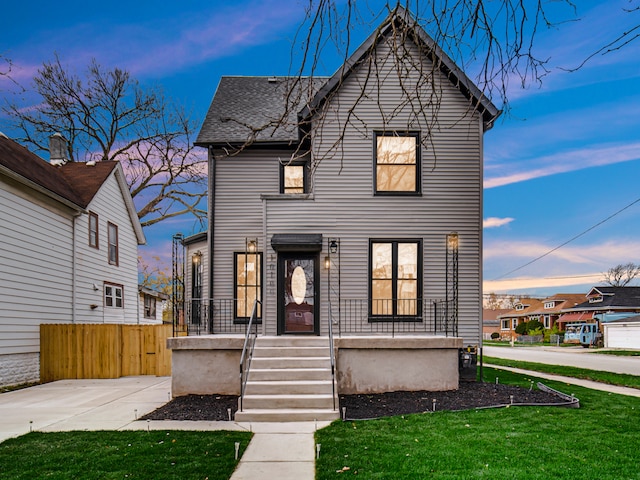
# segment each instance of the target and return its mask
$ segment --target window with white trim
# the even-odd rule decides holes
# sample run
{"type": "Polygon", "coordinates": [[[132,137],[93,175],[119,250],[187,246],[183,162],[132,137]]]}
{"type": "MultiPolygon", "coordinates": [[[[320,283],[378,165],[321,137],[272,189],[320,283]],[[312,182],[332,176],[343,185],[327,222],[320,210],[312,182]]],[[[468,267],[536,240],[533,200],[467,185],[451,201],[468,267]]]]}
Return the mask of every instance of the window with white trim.
{"type": "Polygon", "coordinates": [[[109,283],[104,283],[104,301],[105,307],[114,308],[123,308],[123,286],[109,283]]]}
{"type": "Polygon", "coordinates": [[[144,318],[155,319],[156,317],[156,298],[148,294],[144,294],[144,318]]]}

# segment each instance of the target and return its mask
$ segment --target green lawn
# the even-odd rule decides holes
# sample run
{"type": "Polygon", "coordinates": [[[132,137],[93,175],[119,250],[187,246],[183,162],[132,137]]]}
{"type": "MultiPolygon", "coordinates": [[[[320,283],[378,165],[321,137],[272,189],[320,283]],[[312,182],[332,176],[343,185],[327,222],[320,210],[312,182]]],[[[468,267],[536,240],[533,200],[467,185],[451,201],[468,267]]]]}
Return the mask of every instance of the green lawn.
{"type": "Polygon", "coordinates": [[[235,442],[240,442],[240,455],[245,451],[252,433],[219,431],[210,432],[160,431],[113,431],[77,432],[45,433],[35,432],[0,443],[0,479],[155,479],[212,479],[228,480],[235,468],[235,442]]]}
{"type": "MultiPolygon", "coordinates": [[[[637,466],[640,443],[640,399],[610,394],[560,383],[544,381],[548,385],[567,393],[574,393],[581,401],[581,409],[553,407],[521,407],[459,412],[437,412],[358,422],[337,422],[316,433],[316,441],[321,444],[321,453],[316,468],[317,480],[351,477],[366,479],[463,479],[480,478],[502,480],[515,479],[566,480],[589,479],[640,479],[640,471],[637,466]]],[[[531,379],[513,373],[485,368],[485,379],[494,379],[498,375],[501,383],[516,383],[528,387],[531,379]]]]}
{"type": "Polygon", "coordinates": [[[576,367],[557,365],[552,365],[539,363],[497,358],[485,356],[483,359],[484,363],[500,366],[506,366],[516,368],[572,377],[594,381],[607,384],[622,386],[633,388],[640,388],[640,376],[625,374],[619,374],[602,371],[585,369],[576,367]]]}

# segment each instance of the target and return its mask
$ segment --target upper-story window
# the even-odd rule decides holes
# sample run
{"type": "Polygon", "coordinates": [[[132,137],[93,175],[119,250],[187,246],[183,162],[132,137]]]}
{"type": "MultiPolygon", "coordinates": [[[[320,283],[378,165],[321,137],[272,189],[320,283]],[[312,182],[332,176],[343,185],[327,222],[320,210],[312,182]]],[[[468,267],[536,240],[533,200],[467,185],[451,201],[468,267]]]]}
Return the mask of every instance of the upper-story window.
{"type": "Polygon", "coordinates": [[[98,215],[92,212],[89,212],[89,246],[96,248],[99,248],[99,228],[98,215]]]}
{"type": "Polygon", "coordinates": [[[280,193],[287,194],[300,194],[307,193],[306,168],[305,163],[293,162],[292,163],[281,165],[281,180],[280,193]]]}
{"type": "Polygon", "coordinates": [[[551,309],[555,307],[555,302],[547,302],[544,304],[544,308],[547,309],[551,309]]]}
{"type": "Polygon", "coordinates": [[[118,228],[116,225],[109,222],[108,225],[108,256],[109,264],[115,265],[119,265],[119,255],[118,232],[118,228]]]}
{"type": "Polygon", "coordinates": [[[374,176],[375,193],[387,195],[420,194],[420,163],[419,134],[415,133],[375,132],[374,137],[374,161],[375,165],[374,176]]]}
{"type": "Polygon", "coordinates": [[[589,303],[595,303],[602,302],[603,300],[603,296],[601,295],[594,295],[596,296],[589,297],[589,303]]]}

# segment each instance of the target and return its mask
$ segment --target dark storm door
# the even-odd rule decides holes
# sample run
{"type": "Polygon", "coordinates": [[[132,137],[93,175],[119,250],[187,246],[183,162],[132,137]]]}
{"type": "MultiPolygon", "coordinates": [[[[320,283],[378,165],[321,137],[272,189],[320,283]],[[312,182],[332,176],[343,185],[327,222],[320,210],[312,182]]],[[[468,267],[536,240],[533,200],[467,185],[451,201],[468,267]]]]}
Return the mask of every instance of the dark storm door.
{"type": "Polygon", "coordinates": [[[318,299],[319,281],[318,254],[292,253],[280,253],[278,260],[278,334],[319,334],[319,303],[318,299]]]}

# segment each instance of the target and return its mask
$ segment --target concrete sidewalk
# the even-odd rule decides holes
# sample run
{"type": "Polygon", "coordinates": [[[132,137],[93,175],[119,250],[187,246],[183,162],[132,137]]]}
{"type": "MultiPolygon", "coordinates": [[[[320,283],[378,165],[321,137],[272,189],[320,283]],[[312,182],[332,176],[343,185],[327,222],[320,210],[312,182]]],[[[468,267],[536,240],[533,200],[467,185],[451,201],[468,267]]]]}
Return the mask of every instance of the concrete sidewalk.
{"type": "MultiPolygon", "coordinates": [[[[610,385],[598,382],[570,377],[563,376],[516,368],[489,364],[484,364],[484,366],[496,369],[504,370],[533,377],[562,382],[567,384],[576,385],[591,389],[596,390],[630,396],[640,397],[640,389],[610,385]]],[[[571,392],[563,392],[567,393],[571,392]]]]}
{"type": "Polygon", "coordinates": [[[137,419],[170,401],[170,377],[137,376],[99,380],[63,380],[0,394],[0,442],[32,431],[115,430],[188,430],[200,431],[221,430],[237,430],[252,431],[254,435],[231,480],[267,479],[272,478],[306,480],[315,478],[315,459],[316,449],[313,435],[316,429],[325,427],[329,422],[249,423],[205,421],[142,421],[137,419]]]}

